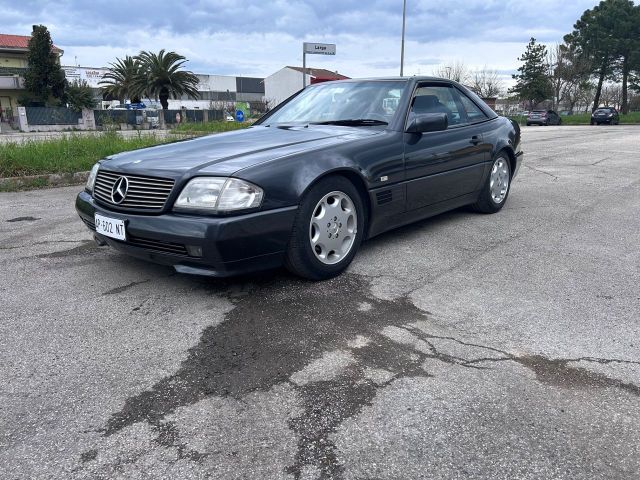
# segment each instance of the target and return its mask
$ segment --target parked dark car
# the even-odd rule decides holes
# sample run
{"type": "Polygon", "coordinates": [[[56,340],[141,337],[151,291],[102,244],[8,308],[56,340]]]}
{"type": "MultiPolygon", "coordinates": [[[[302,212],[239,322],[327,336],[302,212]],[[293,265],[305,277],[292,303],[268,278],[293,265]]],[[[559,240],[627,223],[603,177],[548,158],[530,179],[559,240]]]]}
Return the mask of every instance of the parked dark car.
{"type": "Polygon", "coordinates": [[[560,116],[556,112],[552,110],[534,110],[529,112],[526,122],[527,126],[534,125],[561,125],[562,121],[560,116]]]}
{"type": "Polygon", "coordinates": [[[91,171],[85,190],[78,195],[75,206],[84,223],[95,232],[96,241],[143,259],[174,266],[178,272],[216,276],[225,276],[285,265],[290,271],[313,280],[334,277],[349,265],[362,241],[394,228],[465,205],[472,205],[478,212],[495,213],[503,207],[523,157],[518,124],[495,114],[477,95],[453,81],[424,77],[330,81],[309,86],[266,114],[251,128],[114,155],[97,163],[91,171]]]}
{"type": "Polygon", "coordinates": [[[600,107],[592,112],[591,121],[590,120],[591,125],[599,125],[605,123],[613,125],[619,125],[619,112],[613,107],[600,107]]]}

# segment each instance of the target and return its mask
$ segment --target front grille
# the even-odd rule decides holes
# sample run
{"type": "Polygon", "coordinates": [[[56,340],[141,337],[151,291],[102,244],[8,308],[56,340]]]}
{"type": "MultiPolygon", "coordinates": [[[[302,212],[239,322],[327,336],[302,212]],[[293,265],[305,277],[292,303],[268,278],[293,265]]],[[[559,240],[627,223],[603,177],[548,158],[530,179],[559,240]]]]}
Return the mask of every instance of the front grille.
{"type": "Polygon", "coordinates": [[[171,179],[132,175],[125,175],[118,173],[101,170],[99,170],[96,179],[94,190],[94,198],[104,204],[127,209],[134,209],[148,211],[159,211],[163,209],[174,185],[175,181],[171,179]],[[114,183],[122,176],[126,177],[129,183],[129,187],[123,201],[119,204],[114,203],[111,196],[114,183]]]}
{"type": "Polygon", "coordinates": [[[186,247],[182,244],[158,241],[154,240],[136,237],[128,237],[126,243],[130,245],[161,253],[167,253],[187,256],[188,254],[186,247]]]}

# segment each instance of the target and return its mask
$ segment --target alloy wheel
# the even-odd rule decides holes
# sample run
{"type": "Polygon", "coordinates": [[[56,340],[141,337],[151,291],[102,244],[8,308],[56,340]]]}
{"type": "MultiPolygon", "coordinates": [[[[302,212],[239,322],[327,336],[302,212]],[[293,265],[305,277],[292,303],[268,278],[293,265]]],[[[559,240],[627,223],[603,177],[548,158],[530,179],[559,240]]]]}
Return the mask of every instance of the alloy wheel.
{"type": "Polygon", "coordinates": [[[507,160],[502,157],[497,158],[492,167],[490,178],[490,191],[491,197],[494,203],[499,204],[503,202],[506,197],[508,191],[510,178],[509,165],[507,160]]]}
{"type": "Polygon", "coordinates": [[[339,191],[333,191],[328,193],[319,201],[314,209],[309,226],[309,239],[312,250],[319,261],[328,265],[336,264],[345,258],[351,250],[356,239],[358,216],[353,200],[346,193],[339,191]]]}

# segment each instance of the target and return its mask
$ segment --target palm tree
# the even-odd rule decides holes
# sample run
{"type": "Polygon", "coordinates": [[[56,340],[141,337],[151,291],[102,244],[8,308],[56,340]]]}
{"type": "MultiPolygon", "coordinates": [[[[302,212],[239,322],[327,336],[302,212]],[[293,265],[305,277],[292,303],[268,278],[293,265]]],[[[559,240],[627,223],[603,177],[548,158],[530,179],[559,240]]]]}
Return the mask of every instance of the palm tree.
{"type": "Polygon", "coordinates": [[[191,71],[179,70],[186,61],[185,57],[174,52],[167,52],[163,49],[158,54],[142,51],[136,58],[141,64],[141,73],[138,77],[137,87],[150,98],[158,98],[163,108],[168,110],[168,99],[172,96],[175,100],[185,94],[196,99],[198,95],[197,85],[199,80],[191,71]]]}
{"type": "Polygon", "coordinates": [[[140,71],[140,63],[138,59],[127,55],[124,59],[117,58],[115,62],[110,64],[109,71],[104,75],[102,81],[98,84],[103,86],[103,91],[105,94],[118,99],[123,103],[129,98],[133,104],[140,102],[140,97],[142,90],[138,88],[140,71]]]}

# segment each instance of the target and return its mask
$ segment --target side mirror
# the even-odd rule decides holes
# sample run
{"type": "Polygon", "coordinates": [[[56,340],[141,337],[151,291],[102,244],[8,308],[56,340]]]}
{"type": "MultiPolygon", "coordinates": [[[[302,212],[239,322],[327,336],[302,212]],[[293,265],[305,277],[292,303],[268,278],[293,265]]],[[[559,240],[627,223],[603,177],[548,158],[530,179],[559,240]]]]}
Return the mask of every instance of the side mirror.
{"type": "Polygon", "coordinates": [[[426,113],[422,114],[414,114],[406,130],[407,133],[423,133],[447,130],[448,124],[448,116],[444,113],[426,113]]]}

